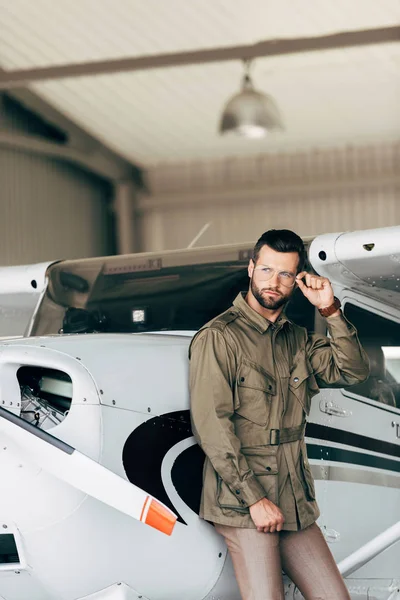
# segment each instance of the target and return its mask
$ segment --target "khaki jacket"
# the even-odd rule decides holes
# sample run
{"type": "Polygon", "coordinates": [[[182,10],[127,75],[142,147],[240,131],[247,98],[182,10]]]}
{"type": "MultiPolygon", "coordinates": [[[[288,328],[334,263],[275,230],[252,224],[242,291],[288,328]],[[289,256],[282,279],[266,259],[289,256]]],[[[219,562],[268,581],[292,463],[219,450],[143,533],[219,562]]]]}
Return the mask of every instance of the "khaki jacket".
{"type": "Polygon", "coordinates": [[[282,313],[276,323],[271,323],[248,306],[242,294],[238,294],[231,308],[208,323],[193,338],[189,352],[190,364],[191,415],[194,436],[206,455],[200,516],[212,522],[239,527],[255,528],[248,507],[264,496],[279,506],[285,517],[284,530],[304,529],[320,516],[304,440],[305,421],[310,409],[311,398],[323,387],[342,387],[362,382],[369,374],[368,359],[358,340],[356,330],[342,315],[328,318],[327,325],[331,338],[316,334],[309,335],[305,328],[295,325],[282,313]]]}

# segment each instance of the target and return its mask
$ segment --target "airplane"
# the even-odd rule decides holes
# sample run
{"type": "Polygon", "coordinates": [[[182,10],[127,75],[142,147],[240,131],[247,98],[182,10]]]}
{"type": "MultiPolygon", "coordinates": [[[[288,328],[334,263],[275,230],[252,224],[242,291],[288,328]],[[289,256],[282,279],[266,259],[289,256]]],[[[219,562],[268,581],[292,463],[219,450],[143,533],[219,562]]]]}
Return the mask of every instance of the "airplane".
{"type": "MultiPolygon", "coordinates": [[[[236,294],[248,286],[247,267],[253,244],[232,245],[55,262],[0,269],[0,591],[0,600],[240,600],[240,596],[225,543],[210,524],[198,518],[203,456],[193,437],[190,424],[188,381],[188,348],[192,336],[206,321],[228,308],[236,294]]],[[[311,269],[331,280],[344,313],[355,326],[372,363],[368,382],[343,389],[323,389],[313,398],[306,431],[307,448],[321,514],[318,522],[334,555],[353,600],[400,600],[400,226],[379,229],[325,234],[305,239],[311,269]]],[[[286,310],[288,317],[309,330],[325,333],[325,322],[297,289],[286,310]]],[[[285,578],[285,599],[303,598],[290,580],[285,578]]]]}

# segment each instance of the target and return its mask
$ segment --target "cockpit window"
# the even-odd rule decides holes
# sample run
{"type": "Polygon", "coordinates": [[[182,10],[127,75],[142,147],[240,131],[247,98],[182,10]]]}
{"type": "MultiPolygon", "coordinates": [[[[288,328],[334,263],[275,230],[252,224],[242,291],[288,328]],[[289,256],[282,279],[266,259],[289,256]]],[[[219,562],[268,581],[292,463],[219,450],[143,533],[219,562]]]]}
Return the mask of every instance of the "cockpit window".
{"type": "MultiPolygon", "coordinates": [[[[230,307],[237,294],[248,289],[248,275],[247,268],[252,249],[228,248],[222,249],[203,249],[201,255],[189,255],[187,250],[160,258],[145,258],[138,255],[59,263],[51,267],[49,277],[49,286],[37,316],[31,335],[45,335],[55,333],[81,333],[104,332],[121,333],[169,331],[196,331],[211,319],[230,307]]],[[[314,326],[314,309],[297,289],[286,313],[296,322],[312,330],[314,326]]]]}
{"type": "Polygon", "coordinates": [[[344,308],[344,313],[357,329],[360,341],[369,358],[370,364],[370,376],[365,382],[346,388],[347,390],[387,405],[400,408],[400,324],[387,319],[353,304],[347,303],[344,308]]]}

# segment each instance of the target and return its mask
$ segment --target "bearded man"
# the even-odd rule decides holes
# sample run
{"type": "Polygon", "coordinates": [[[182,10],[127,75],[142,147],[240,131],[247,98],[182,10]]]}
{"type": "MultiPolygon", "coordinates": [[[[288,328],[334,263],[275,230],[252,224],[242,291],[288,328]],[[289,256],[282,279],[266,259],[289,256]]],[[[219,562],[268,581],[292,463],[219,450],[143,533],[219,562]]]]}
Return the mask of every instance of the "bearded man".
{"type": "Polygon", "coordinates": [[[290,230],[268,230],[257,242],[248,267],[249,289],[234,300],[232,307],[205,325],[194,337],[190,349],[191,418],[195,437],[206,455],[200,516],[214,524],[227,543],[243,600],[284,600],[283,570],[297,586],[306,600],[350,600],[349,594],[322,533],[316,523],[319,513],[304,440],[305,426],[311,400],[321,387],[343,387],[363,382],[369,375],[368,359],[358,340],[356,330],[343,316],[329,280],[304,271],[306,252],[301,238],[290,230]],[[291,322],[284,314],[284,308],[297,286],[325,318],[330,337],[308,333],[306,329],[291,322]]]}

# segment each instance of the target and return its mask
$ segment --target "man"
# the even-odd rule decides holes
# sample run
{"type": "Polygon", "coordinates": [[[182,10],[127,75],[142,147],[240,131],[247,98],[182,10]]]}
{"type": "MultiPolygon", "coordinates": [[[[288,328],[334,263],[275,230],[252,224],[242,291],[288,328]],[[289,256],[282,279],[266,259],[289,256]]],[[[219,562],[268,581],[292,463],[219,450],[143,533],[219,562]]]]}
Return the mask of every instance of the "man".
{"type": "Polygon", "coordinates": [[[302,239],[289,230],[269,230],[256,243],[248,268],[250,283],[247,295],[239,294],[231,308],[208,323],[194,337],[190,350],[191,415],[194,435],[205,453],[201,517],[214,523],[217,531],[224,537],[231,555],[243,600],[284,600],[282,569],[292,579],[307,600],[349,600],[349,595],[322,534],[315,522],[319,515],[304,439],[305,423],[312,396],[318,393],[320,387],[342,387],[362,382],[369,375],[368,360],[359,343],[355,329],[343,316],[329,280],[303,272],[306,256],[302,239]],[[290,322],[282,311],[297,286],[325,318],[331,339],[321,335],[309,335],[305,329],[290,322]]]}

